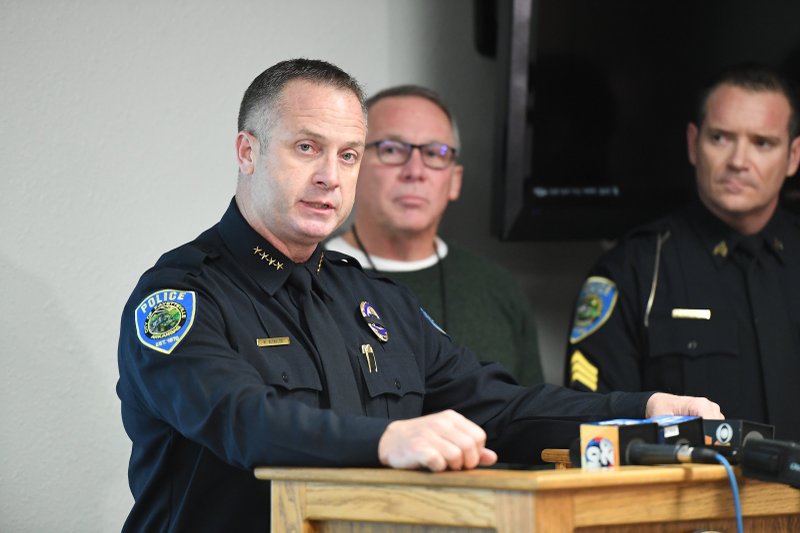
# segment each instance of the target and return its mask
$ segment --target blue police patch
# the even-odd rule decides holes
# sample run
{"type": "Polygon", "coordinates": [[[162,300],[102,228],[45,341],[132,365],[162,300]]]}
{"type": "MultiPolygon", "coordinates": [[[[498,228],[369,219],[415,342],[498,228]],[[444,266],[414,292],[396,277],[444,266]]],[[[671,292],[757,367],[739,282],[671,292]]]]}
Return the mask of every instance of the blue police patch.
{"type": "Polygon", "coordinates": [[[596,331],[608,320],[616,304],[618,291],[614,282],[604,277],[592,276],[586,280],[581,290],[578,300],[573,321],[573,325],[570,336],[570,342],[574,344],[584,339],[596,331]]]}
{"type": "Polygon", "coordinates": [[[422,314],[436,329],[444,335],[449,336],[443,328],[439,326],[427,312],[421,307],[419,308],[422,314]]]}
{"type": "Polygon", "coordinates": [[[192,326],[196,311],[196,294],[192,291],[183,291],[171,289],[165,289],[153,293],[146,297],[136,309],[135,318],[137,335],[141,343],[147,347],[165,354],[169,355],[186,335],[192,326]]]}

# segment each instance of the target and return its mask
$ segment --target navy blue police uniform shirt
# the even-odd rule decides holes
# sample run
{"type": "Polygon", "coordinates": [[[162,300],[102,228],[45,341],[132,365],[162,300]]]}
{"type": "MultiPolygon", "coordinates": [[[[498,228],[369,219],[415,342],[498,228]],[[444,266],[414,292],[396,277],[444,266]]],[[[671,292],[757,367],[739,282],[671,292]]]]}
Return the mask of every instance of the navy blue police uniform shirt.
{"type": "Polygon", "coordinates": [[[547,385],[523,389],[499,364],[481,364],[469,350],[454,345],[421,311],[411,293],[388,280],[369,278],[354,259],[319,247],[306,264],[295,265],[249,227],[233,201],[220,222],[193,241],[166,254],[143,275],[125,307],[122,318],[118,359],[120,375],[117,387],[124,426],[132,442],[128,484],[136,501],[124,527],[125,531],[267,531],[269,527],[269,483],[254,479],[253,468],[260,465],[341,466],[379,467],[378,442],[389,422],[453,408],[482,426],[503,462],[536,463],[544,447],[567,447],[577,435],[578,421],[642,416],[650,393],[595,395],[547,385]],[[331,336],[343,339],[349,361],[340,362],[351,374],[346,381],[357,387],[358,412],[341,413],[336,410],[337,398],[328,397],[336,375],[325,373],[317,350],[289,281],[294,268],[307,268],[335,324],[331,336]]]}
{"type": "Polygon", "coordinates": [[[752,237],[743,237],[720,221],[697,201],[685,209],[630,233],[600,259],[588,276],[579,295],[567,350],[566,383],[577,390],[606,391],[661,390],[675,394],[705,396],[719,404],[726,418],[739,418],[774,424],[777,438],[800,441],[800,304],[800,218],[779,208],[764,230],[752,237]]]}

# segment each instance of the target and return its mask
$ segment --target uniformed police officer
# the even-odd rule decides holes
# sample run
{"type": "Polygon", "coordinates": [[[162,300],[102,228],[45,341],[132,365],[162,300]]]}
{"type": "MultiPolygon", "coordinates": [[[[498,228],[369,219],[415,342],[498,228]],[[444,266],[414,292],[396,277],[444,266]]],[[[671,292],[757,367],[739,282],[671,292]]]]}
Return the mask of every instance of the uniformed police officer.
{"type": "Polygon", "coordinates": [[[457,347],[423,315],[411,294],[388,281],[370,279],[350,256],[325,251],[318,245],[346,218],[352,206],[359,164],[365,149],[366,120],[361,89],[353,78],[327,62],[293,59],[275,65],[256,78],[243,96],[236,142],[239,174],[235,197],[220,222],[189,243],[165,254],[140,280],[124,310],[121,323],[118,390],[125,428],[133,443],[128,476],[135,503],[124,529],[134,531],[263,531],[269,528],[268,484],[255,479],[251,470],[257,465],[386,466],[398,468],[459,469],[493,464],[499,458],[511,462],[535,462],[544,446],[566,446],[576,435],[576,421],[673,413],[721,417],[718,406],[704,399],[647,393],[594,395],[545,384],[529,389],[517,385],[501,365],[481,365],[470,351],[457,347]]]}
{"type": "Polygon", "coordinates": [[[794,94],[785,80],[768,68],[748,64],[725,71],[701,94],[696,121],[687,125],[688,156],[695,168],[699,201],[659,221],[633,231],[600,259],[581,288],[568,345],[567,383],[578,390],[663,390],[677,394],[703,395],[719,403],[726,416],[774,424],[777,438],[800,440],[800,331],[800,221],[777,205],[784,180],[796,172],[800,158],[797,109],[794,94]]]}

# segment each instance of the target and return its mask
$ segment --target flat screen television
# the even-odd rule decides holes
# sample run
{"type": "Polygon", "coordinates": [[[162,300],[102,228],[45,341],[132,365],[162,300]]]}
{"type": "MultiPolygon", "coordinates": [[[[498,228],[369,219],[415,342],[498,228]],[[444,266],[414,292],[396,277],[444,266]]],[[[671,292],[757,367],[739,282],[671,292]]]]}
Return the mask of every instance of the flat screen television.
{"type": "MultiPolygon", "coordinates": [[[[561,240],[615,238],[635,226],[658,217],[688,201],[694,193],[694,171],[687,158],[686,125],[692,117],[697,90],[711,73],[733,64],[756,60],[783,70],[791,79],[800,75],[800,0],[681,0],[659,1],[625,0],[498,0],[490,3],[496,23],[496,47],[498,90],[493,209],[493,233],[503,240],[561,240]]],[[[800,178],[788,179],[782,203],[791,209],[800,211],[800,178]]]]}

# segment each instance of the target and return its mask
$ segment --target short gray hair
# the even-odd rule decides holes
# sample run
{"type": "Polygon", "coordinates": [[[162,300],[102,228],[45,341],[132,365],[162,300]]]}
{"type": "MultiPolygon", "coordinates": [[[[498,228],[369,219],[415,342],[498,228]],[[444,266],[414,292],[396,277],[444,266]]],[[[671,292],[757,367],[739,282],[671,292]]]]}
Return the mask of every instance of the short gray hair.
{"type": "Polygon", "coordinates": [[[445,102],[437,92],[426,87],[410,84],[391,87],[383,90],[373,95],[366,100],[366,105],[367,109],[371,109],[375,104],[384,99],[392,97],[419,97],[428,100],[442,110],[449,120],[453,134],[454,142],[457,152],[461,153],[460,136],[457,124],[454,116],[445,102]]]}
{"type": "Polygon", "coordinates": [[[280,62],[270,67],[255,78],[245,92],[240,107],[238,118],[238,131],[246,131],[254,135],[263,147],[267,144],[276,109],[280,105],[282,92],[287,83],[294,80],[303,80],[318,84],[352,92],[358,99],[366,118],[365,94],[357,80],[333,64],[320,60],[299,58],[280,62]]]}

